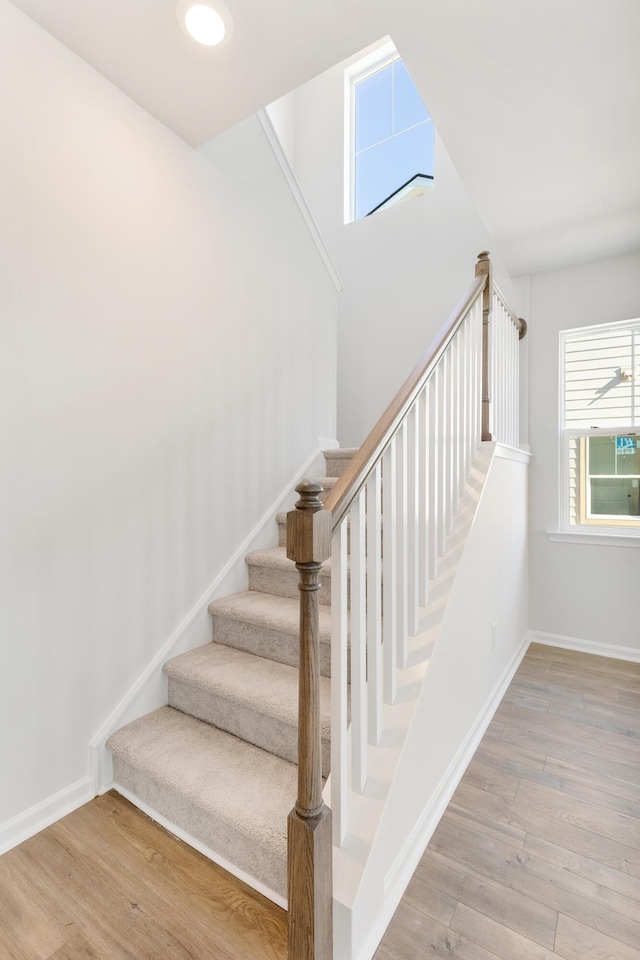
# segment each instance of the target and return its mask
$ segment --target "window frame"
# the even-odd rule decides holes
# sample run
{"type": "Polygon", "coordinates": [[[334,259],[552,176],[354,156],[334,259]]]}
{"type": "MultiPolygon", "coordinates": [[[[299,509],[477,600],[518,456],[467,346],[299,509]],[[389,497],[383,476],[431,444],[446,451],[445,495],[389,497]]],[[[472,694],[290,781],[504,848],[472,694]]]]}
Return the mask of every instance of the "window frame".
{"type": "MultiPolygon", "coordinates": [[[[356,193],[355,186],[356,164],[355,136],[356,118],[355,88],[358,82],[397,61],[402,61],[401,56],[391,39],[387,38],[367,53],[346,67],[344,73],[344,193],[344,225],[366,219],[369,214],[356,219],[356,193]]],[[[369,213],[375,212],[391,199],[389,197],[369,213]]],[[[399,184],[397,193],[406,185],[399,184]]],[[[433,118],[429,118],[433,125],[433,118]]]]}
{"type": "MultiPolygon", "coordinates": [[[[602,515],[602,519],[587,515],[588,488],[589,475],[586,469],[582,469],[586,455],[587,446],[583,438],[611,436],[636,436],[640,443],[640,416],[635,417],[638,423],[634,422],[635,397],[632,401],[631,423],[613,425],[604,423],[596,427],[566,426],[566,383],[567,343],[580,337],[601,332],[613,332],[628,329],[640,328],[640,319],[632,319],[563,330],[559,334],[559,489],[558,511],[560,522],[560,534],[569,537],[574,536],[581,539],[587,536],[596,538],[616,537],[619,541],[640,540],[640,519],[602,515]],[[578,458],[582,461],[579,471],[577,500],[575,513],[576,519],[572,523],[571,496],[571,453],[570,446],[571,438],[578,438],[579,444],[578,458]]],[[[637,367],[633,372],[634,377],[638,372],[637,367]]],[[[549,535],[556,539],[558,535],[549,535]]]]}

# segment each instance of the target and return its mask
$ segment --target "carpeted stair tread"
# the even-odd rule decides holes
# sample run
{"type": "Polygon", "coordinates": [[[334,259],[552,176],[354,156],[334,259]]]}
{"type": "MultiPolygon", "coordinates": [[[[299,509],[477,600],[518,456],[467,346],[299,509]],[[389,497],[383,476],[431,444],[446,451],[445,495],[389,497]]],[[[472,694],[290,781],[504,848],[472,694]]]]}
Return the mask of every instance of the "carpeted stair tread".
{"type": "Polygon", "coordinates": [[[131,792],[219,854],[281,895],[286,896],[286,818],[295,801],[297,790],[297,770],[293,764],[166,705],[113,733],[107,744],[114,756],[114,782],[131,792]]]}
{"type": "MultiPolygon", "coordinates": [[[[264,594],[254,591],[244,591],[212,602],[208,607],[210,614],[218,616],[223,615],[232,619],[267,627],[299,637],[299,598],[278,597],[272,594],[264,594]]],[[[331,641],[331,609],[320,609],[320,639],[327,642],[331,641]]]]}
{"type": "MultiPolygon", "coordinates": [[[[169,679],[169,705],[226,731],[292,762],[297,760],[298,701],[298,669],[214,642],[171,659],[163,668],[169,679]]],[[[330,679],[320,677],[321,725],[323,745],[323,774],[327,777],[330,767],[330,679]]]]}
{"type": "MultiPolygon", "coordinates": [[[[282,597],[272,594],[250,590],[212,602],[208,608],[212,618],[212,638],[214,642],[225,645],[296,667],[299,659],[299,597],[282,597]]],[[[319,608],[319,646],[321,675],[329,678],[331,671],[331,614],[329,606],[321,604],[319,608]]]]}
{"type": "Polygon", "coordinates": [[[356,453],[359,448],[339,448],[330,450],[324,452],[327,474],[331,476],[340,477],[356,453]]]}
{"type": "MultiPolygon", "coordinates": [[[[298,585],[299,581],[299,575],[294,562],[287,558],[285,547],[280,546],[253,551],[245,557],[249,572],[249,590],[256,591],[291,598],[299,597],[298,585]]],[[[331,561],[327,560],[323,565],[320,574],[320,583],[319,600],[320,604],[330,604],[331,585],[331,561]]]]}

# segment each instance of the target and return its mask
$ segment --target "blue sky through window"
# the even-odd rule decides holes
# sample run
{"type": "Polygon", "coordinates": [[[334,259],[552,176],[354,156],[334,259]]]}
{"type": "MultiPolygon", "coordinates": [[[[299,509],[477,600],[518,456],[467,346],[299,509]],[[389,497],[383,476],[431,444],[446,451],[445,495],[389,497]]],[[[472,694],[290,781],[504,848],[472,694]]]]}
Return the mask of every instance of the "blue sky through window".
{"type": "Polygon", "coordinates": [[[433,176],[434,155],[434,133],[432,120],[402,61],[398,59],[355,82],[355,220],[364,217],[416,174],[433,176]]]}

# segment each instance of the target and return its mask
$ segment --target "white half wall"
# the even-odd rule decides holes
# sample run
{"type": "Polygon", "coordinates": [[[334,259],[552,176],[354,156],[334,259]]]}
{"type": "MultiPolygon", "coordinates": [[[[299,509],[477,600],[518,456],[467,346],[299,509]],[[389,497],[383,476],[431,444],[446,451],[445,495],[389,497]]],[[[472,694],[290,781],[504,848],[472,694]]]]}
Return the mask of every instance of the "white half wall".
{"type": "MultiPolygon", "coordinates": [[[[524,316],[518,293],[501,266],[499,253],[482,222],[436,130],[435,187],[432,192],[353,223],[344,224],[345,68],[356,56],[313,79],[269,108],[271,117],[344,284],[339,300],[338,345],[338,428],[341,445],[356,446],[363,441],[472,282],[477,253],[488,248],[492,253],[498,281],[515,309],[524,316]]],[[[423,89],[425,104],[429,106],[428,91],[423,89]]]]}
{"type": "Polygon", "coordinates": [[[528,455],[497,444],[468,538],[456,570],[452,589],[399,761],[351,916],[351,950],[343,955],[358,960],[370,960],[385,929],[450,798],[528,646],[528,568],[527,519],[528,455]]]}
{"type": "MultiPolygon", "coordinates": [[[[1,554],[0,827],[9,822],[17,837],[40,809],[48,811],[88,776],[88,743],[317,446],[319,437],[336,437],[336,294],[275,161],[261,170],[263,189],[259,196],[195,152],[7,1],[0,0],[0,330],[1,554]]],[[[203,643],[210,634],[206,616],[201,619],[203,643]]],[[[256,121],[252,136],[265,136],[256,121]]]]}
{"type": "Polygon", "coordinates": [[[530,626],[532,631],[585,641],[598,645],[598,653],[605,644],[640,650],[640,625],[633,601],[637,595],[640,572],[640,550],[631,547],[572,542],[550,542],[546,532],[559,530],[559,399],[558,395],[559,331],[579,327],[640,317],[640,254],[621,257],[532,276],[530,280],[529,372],[530,386],[529,407],[531,448],[534,455],[531,470],[530,518],[531,538],[531,611],[530,626]]]}

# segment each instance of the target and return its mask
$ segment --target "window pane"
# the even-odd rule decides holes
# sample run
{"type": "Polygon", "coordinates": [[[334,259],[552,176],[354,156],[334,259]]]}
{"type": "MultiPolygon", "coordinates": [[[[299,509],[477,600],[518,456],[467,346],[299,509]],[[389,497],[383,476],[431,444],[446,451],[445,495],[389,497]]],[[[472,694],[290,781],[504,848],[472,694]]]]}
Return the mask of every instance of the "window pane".
{"type": "Polygon", "coordinates": [[[394,75],[394,133],[399,133],[423,121],[431,118],[404,64],[400,61],[396,61],[393,65],[394,75]]]}
{"type": "Polygon", "coordinates": [[[629,436],[620,435],[616,436],[589,437],[589,475],[594,476],[640,476],[640,449],[637,436],[629,436]]]}
{"type": "Polygon", "coordinates": [[[355,84],[355,145],[356,153],[392,136],[392,64],[382,69],[355,84]]]}
{"type": "Polygon", "coordinates": [[[610,436],[602,437],[591,437],[588,442],[589,452],[589,474],[594,475],[615,475],[616,469],[615,438],[610,436]]]}
{"type": "Polygon", "coordinates": [[[591,515],[596,516],[606,515],[616,517],[621,516],[640,516],[640,510],[639,495],[640,491],[639,480],[631,478],[611,478],[607,479],[591,479],[591,515]]]}
{"type": "Polygon", "coordinates": [[[397,136],[376,146],[356,157],[355,183],[356,203],[356,219],[360,219],[385,200],[398,189],[417,174],[433,175],[434,132],[432,121],[397,136]]]}

